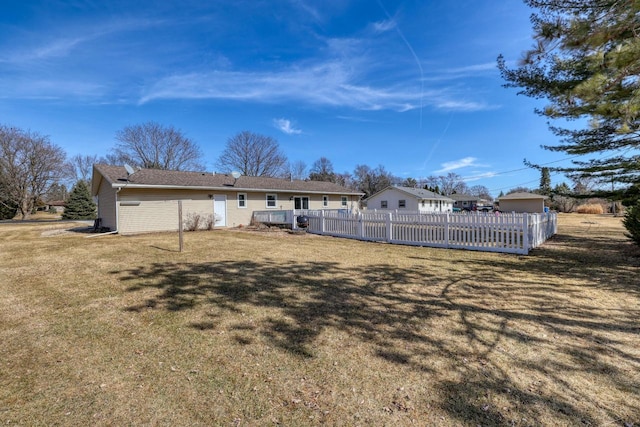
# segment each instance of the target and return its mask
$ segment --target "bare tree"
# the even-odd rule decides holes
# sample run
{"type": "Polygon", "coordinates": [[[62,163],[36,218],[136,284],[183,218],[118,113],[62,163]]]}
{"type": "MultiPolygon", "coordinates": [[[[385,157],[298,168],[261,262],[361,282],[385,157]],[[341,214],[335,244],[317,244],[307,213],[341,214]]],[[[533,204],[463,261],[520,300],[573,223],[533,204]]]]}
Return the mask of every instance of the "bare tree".
{"type": "Polygon", "coordinates": [[[27,219],[36,206],[37,201],[46,194],[52,184],[59,182],[65,174],[65,166],[66,154],[61,148],[51,143],[47,137],[31,132],[24,131],[16,128],[0,126],[0,199],[16,205],[22,219],[27,219]]]}
{"type": "Polygon", "coordinates": [[[302,180],[307,178],[307,166],[305,162],[301,161],[296,161],[294,162],[289,162],[286,168],[288,172],[285,177],[288,178],[298,180],[302,180]]]}
{"type": "Polygon", "coordinates": [[[366,165],[357,165],[354,171],[354,180],[357,184],[357,189],[365,193],[365,197],[368,197],[384,189],[392,184],[393,177],[390,173],[386,171],[384,167],[380,164],[375,170],[366,165]]]}
{"type": "Polygon", "coordinates": [[[517,186],[508,190],[507,195],[510,194],[523,192],[524,193],[528,193],[533,191],[530,188],[522,186],[517,186]]]}
{"type": "Polygon", "coordinates": [[[334,171],[332,162],[326,157],[322,157],[315,161],[312,166],[310,171],[309,178],[310,180],[315,181],[336,182],[336,175],[334,171]]]}
{"type": "Polygon", "coordinates": [[[82,155],[78,154],[70,158],[67,164],[70,178],[77,182],[81,180],[87,183],[91,180],[93,165],[100,162],[98,155],[82,155]]]}
{"type": "Polygon", "coordinates": [[[490,201],[494,200],[493,199],[487,187],[483,185],[477,185],[470,187],[468,190],[469,194],[490,201]]]}
{"type": "Polygon", "coordinates": [[[143,168],[171,170],[203,170],[204,168],[201,163],[202,152],[195,142],[185,136],[178,130],[171,126],[163,126],[155,122],[148,122],[143,124],[128,126],[116,133],[116,139],[118,143],[115,148],[115,158],[143,168]]]}
{"type": "Polygon", "coordinates": [[[216,162],[216,167],[225,172],[237,171],[247,176],[258,176],[275,177],[282,176],[287,165],[287,157],[281,152],[277,140],[270,137],[254,133],[247,131],[243,131],[228,139],[225,149],[216,162]]]}
{"type": "Polygon", "coordinates": [[[447,196],[455,193],[460,194],[468,192],[468,188],[466,184],[463,180],[461,176],[453,172],[449,172],[446,176],[436,176],[438,177],[431,176],[425,179],[430,186],[439,188],[440,193],[447,196]]]}

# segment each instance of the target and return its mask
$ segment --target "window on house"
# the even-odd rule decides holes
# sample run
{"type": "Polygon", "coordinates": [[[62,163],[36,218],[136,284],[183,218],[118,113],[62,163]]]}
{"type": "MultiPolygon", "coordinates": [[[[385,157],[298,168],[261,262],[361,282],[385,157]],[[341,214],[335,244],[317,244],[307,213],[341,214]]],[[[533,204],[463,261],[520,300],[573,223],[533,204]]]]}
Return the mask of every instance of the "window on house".
{"type": "Polygon", "coordinates": [[[406,206],[406,200],[399,200],[398,203],[398,207],[401,208],[405,208],[406,206]]]}
{"type": "Polygon", "coordinates": [[[266,197],[266,207],[269,208],[276,208],[277,206],[277,198],[276,194],[267,194],[266,197]]]}
{"type": "Polygon", "coordinates": [[[388,205],[387,201],[385,200],[386,201],[381,201],[381,209],[387,209],[388,205]]]}
{"type": "Polygon", "coordinates": [[[329,205],[329,197],[325,195],[323,196],[322,197],[322,201],[323,207],[328,207],[329,205]]]}
{"type": "Polygon", "coordinates": [[[423,207],[425,207],[426,203],[424,200],[422,200],[421,205],[423,207]]]}
{"type": "Polygon", "coordinates": [[[348,200],[347,196],[341,196],[341,206],[343,207],[347,207],[348,205],[348,200]]]}
{"type": "Polygon", "coordinates": [[[239,193],[237,194],[238,208],[246,208],[247,206],[247,194],[245,193],[239,193]]]}

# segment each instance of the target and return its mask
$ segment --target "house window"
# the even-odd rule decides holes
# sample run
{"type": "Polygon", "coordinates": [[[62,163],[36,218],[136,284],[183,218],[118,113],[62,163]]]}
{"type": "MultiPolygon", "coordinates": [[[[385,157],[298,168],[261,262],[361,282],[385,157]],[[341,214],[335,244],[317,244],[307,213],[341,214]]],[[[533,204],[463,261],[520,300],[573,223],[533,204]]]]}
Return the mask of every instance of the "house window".
{"type": "Polygon", "coordinates": [[[341,206],[343,207],[347,207],[348,205],[348,200],[347,196],[341,196],[341,206]]]}
{"type": "Polygon", "coordinates": [[[421,202],[421,206],[424,207],[425,207],[426,203],[425,200],[422,200],[421,202]]]}
{"type": "Polygon", "coordinates": [[[467,206],[468,201],[467,203],[467,201],[463,201],[463,206],[467,206]]]}
{"type": "Polygon", "coordinates": [[[246,208],[247,206],[247,194],[245,193],[239,193],[237,194],[238,208],[246,208]]]}
{"type": "Polygon", "coordinates": [[[325,195],[322,196],[322,201],[323,207],[328,207],[329,205],[329,197],[325,195]]]}
{"type": "Polygon", "coordinates": [[[269,208],[276,208],[277,206],[277,195],[275,194],[267,194],[266,197],[266,207],[269,208]]]}
{"type": "Polygon", "coordinates": [[[387,209],[388,205],[387,201],[385,200],[383,201],[381,201],[381,209],[387,209]]]}
{"type": "Polygon", "coordinates": [[[398,203],[398,207],[401,208],[405,208],[406,206],[406,200],[399,200],[398,203]]]}

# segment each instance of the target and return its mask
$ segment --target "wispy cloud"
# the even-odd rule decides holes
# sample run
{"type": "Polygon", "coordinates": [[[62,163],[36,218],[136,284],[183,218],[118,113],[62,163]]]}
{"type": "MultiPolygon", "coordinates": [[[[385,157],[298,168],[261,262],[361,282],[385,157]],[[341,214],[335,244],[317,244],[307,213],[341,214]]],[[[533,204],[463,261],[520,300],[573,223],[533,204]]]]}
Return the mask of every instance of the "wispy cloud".
{"type": "Polygon", "coordinates": [[[479,166],[475,163],[477,159],[474,157],[466,157],[461,159],[443,163],[441,164],[442,168],[433,173],[441,173],[448,172],[452,171],[471,166],[479,166]]]}
{"type": "Polygon", "coordinates": [[[441,99],[434,104],[439,109],[448,111],[471,112],[493,110],[500,108],[498,105],[490,105],[482,102],[466,101],[462,100],[446,99],[441,99]]]}
{"type": "Polygon", "coordinates": [[[371,26],[374,32],[379,33],[381,33],[386,32],[395,28],[396,28],[396,21],[392,19],[388,19],[382,21],[374,22],[371,26]]]}
{"type": "Polygon", "coordinates": [[[491,178],[498,175],[498,173],[496,172],[485,172],[463,177],[462,179],[463,181],[468,182],[478,181],[481,180],[491,178]]]}
{"type": "Polygon", "coordinates": [[[92,26],[84,25],[70,29],[65,27],[65,34],[73,34],[59,37],[48,35],[35,35],[46,40],[30,44],[26,42],[22,44],[15,45],[12,49],[6,51],[4,55],[0,56],[0,63],[22,65],[37,61],[67,57],[80,47],[105,36],[135,30],[137,31],[164,23],[165,21],[136,19],[127,19],[118,21],[106,22],[92,26]]]}
{"type": "Polygon", "coordinates": [[[142,104],[159,99],[213,99],[263,102],[268,103],[292,101],[325,106],[347,107],[362,110],[384,110],[407,111],[417,107],[420,95],[406,87],[386,87],[378,88],[358,83],[357,74],[350,65],[339,61],[333,61],[302,67],[295,67],[284,70],[255,72],[245,71],[218,71],[199,73],[179,74],[163,78],[145,90],[139,101],[142,104]]]}
{"type": "Polygon", "coordinates": [[[299,129],[295,128],[290,120],[282,118],[278,119],[274,119],[273,122],[274,126],[279,130],[286,134],[291,135],[296,134],[300,134],[303,132],[299,129]]]}
{"type": "Polygon", "coordinates": [[[445,73],[454,74],[471,73],[476,72],[493,71],[497,71],[497,62],[486,62],[488,63],[475,64],[454,68],[445,69],[444,71],[445,73]]]}

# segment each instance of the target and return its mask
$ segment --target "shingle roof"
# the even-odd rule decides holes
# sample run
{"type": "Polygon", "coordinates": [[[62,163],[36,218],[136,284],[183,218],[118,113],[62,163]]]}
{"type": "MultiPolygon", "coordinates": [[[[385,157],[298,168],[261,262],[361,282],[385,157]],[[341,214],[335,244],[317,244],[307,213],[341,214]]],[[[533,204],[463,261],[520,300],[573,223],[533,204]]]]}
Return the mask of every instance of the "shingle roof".
{"type": "Polygon", "coordinates": [[[415,198],[420,199],[442,200],[453,201],[449,197],[443,196],[425,189],[408,187],[396,186],[389,186],[383,190],[369,197],[370,198],[385,191],[395,189],[403,192],[410,195],[415,198]]]}
{"type": "MultiPolygon", "coordinates": [[[[160,187],[164,188],[219,189],[242,191],[272,191],[291,192],[302,191],[310,193],[353,195],[360,195],[364,194],[333,183],[317,181],[290,180],[275,178],[241,176],[236,180],[231,175],[202,172],[192,172],[149,169],[141,169],[127,177],[125,167],[101,164],[95,164],[94,169],[94,181],[96,180],[96,172],[106,179],[111,185],[144,188],[160,187]]],[[[94,182],[94,193],[97,189],[94,182]]]]}
{"type": "Polygon", "coordinates": [[[455,193],[457,194],[452,194],[448,196],[450,198],[457,201],[482,200],[481,199],[480,197],[467,194],[459,194],[455,193]]]}
{"type": "Polygon", "coordinates": [[[425,189],[408,187],[400,187],[395,187],[404,192],[412,195],[417,198],[424,199],[432,199],[451,200],[450,198],[436,193],[425,189]]]}

